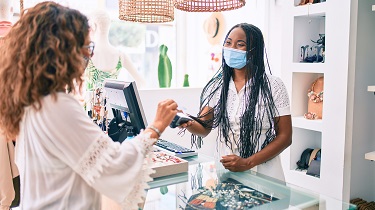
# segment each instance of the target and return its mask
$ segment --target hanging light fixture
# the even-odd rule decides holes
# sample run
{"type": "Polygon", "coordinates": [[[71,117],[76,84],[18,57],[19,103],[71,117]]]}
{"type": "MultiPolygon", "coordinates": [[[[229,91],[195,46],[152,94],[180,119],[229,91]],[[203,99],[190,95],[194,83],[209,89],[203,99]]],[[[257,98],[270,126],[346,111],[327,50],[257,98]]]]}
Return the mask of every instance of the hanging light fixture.
{"type": "Polygon", "coordinates": [[[170,22],[174,20],[174,0],[119,0],[119,19],[121,20],[135,22],[153,23],[157,23],[170,22]]]}
{"type": "Polygon", "coordinates": [[[214,12],[227,11],[237,9],[242,7],[246,4],[245,0],[175,0],[175,8],[181,10],[189,12],[214,12]]]}
{"type": "Polygon", "coordinates": [[[24,4],[23,0],[20,0],[20,14],[21,14],[24,8],[24,4]]]}

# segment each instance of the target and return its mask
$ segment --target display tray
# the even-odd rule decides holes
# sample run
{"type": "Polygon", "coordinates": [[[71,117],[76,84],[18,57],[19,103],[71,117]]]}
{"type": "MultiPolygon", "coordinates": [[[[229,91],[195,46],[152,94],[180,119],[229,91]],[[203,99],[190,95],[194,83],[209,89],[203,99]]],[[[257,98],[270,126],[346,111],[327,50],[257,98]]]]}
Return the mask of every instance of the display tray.
{"type": "Polygon", "coordinates": [[[208,188],[206,187],[199,189],[199,193],[193,195],[187,200],[185,210],[193,210],[197,209],[202,210],[209,210],[213,209],[217,210],[234,209],[248,209],[279,200],[279,199],[256,190],[250,187],[246,186],[239,182],[230,178],[225,181],[221,183],[219,183],[214,187],[208,188]]]}
{"type": "Polygon", "coordinates": [[[153,164],[152,168],[155,170],[155,173],[150,175],[152,178],[156,178],[175,174],[183,173],[188,171],[188,161],[185,160],[175,156],[167,154],[163,152],[157,151],[155,151],[152,158],[153,164]]]}

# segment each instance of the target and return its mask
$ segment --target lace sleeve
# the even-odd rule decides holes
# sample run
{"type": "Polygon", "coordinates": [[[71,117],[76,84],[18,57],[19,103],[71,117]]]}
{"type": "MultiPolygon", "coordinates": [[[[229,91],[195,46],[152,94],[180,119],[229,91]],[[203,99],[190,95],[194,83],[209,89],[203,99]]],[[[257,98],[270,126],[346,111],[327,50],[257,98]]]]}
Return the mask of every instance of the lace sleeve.
{"type": "Polygon", "coordinates": [[[108,166],[112,156],[116,154],[119,150],[119,143],[114,142],[107,137],[104,133],[97,139],[92,143],[83,155],[78,163],[75,168],[75,171],[80,174],[85,181],[90,185],[94,184],[93,183],[95,178],[99,177],[102,171],[103,171],[103,167],[108,166]]]}
{"type": "Polygon", "coordinates": [[[278,110],[279,116],[290,115],[290,105],[288,93],[286,88],[283,82],[280,78],[276,77],[271,77],[271,83],[272,93],[275,105],[278,110]]]}
{"type": "MultiPolygon", "coordinates": [[[[118,203],[126,209],[138,209],[138,203],[141,203],[146,196],[145,191],[148,187],[147,183],[153,180],[150,176],[154,171],[151,167],[152,162],[151,159],[152,146],[157,139],[150,139],[150,133],[141,132],[132,142],[126,142],[126,147],[133,147],[134,149],[133,154],[143,157],[140,162],[142,166],[138,168],[136,164],[128,167],[135,167],[133,168],[123,168],[123,172],[114,172],[120,168],[121,166],[116,163],[121,162],[129,162],[130,154],[125,155],[121,153],[130,152],[123,149],[125,145],[121,145],[118,143],[113,141],[103,134],[103,135],[92,143],[82,157],[77,165],[75,169],[91,187],[97,188],[99,184],[101,186],[111,186],[115,183],[109,182],[105,183],[102,181],[113,175],[113,177],[117,176],[121,173],[122,178],[131,182],[126,185],[120,180],[115,181],[120,189],[114,187],[110,190],[113,192],[117,192],[117,196],[122,193],[122,197],[113,197],[107,192],[101,192],[115,199],[118,203]],[[125,191],[124,187],[128,187],[125,191]]],[[[137,162],[137,158],[133,156],[134,159],[130,161],[137,162]]]]}
{"type": "Polygon", "coordinates": [[[138,204],[144,202],[145,196],[146,198],[146,194],[145,190],[149,188],[147,182],[149,182],[153,180],[150,176],[152,174],[156,172],[151,168],[152,166],[152,150],[153,144],[158,140],[156,139],[151,139],[150,137],[151,133],[147,133],[141,132],[137,137],[137,142],[142,145],[143,151],[142,151],[145,156],[140,174],[137,176],[136,180],[134,180],[136,184],[129,196],[127,196],[125,200],[121,202],[121,206],[125,209],[138,209],[138,204]]]}

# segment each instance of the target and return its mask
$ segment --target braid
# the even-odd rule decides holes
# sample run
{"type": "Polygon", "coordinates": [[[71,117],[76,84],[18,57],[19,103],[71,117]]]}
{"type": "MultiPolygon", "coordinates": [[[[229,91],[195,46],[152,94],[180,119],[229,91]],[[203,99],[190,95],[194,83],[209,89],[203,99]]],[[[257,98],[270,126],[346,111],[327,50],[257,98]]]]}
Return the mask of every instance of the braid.
{"type": "MultiPolygon", "coordinates": [[[[240,121],[240,137],[238,142],[234,142],[238,148],[241,157],[246,158],[254,154],[269,144],[276,136],[274,119],[277,114],[277,110],[272,95],[271,86],[268,78],[265,73],[264,52],[264,43],[263,36],[259,28],[247,23],[240,23],[231,28],[224,40],[226,40],[231,31],[235,28],[240,27],[244,30],[247,36],[246,40],[247,46],[247,52],[248,65],[246,65],[246,72],[248,84],[246,85],[244,90],[245,110],[240,121]],[[259,145],[259,140],[262,133],[263,123],[263,119],[267,119],[271,127],[265,133],[266,139],[262,145],[259,145]],[[265,109],[261,110],[261,105],[265,105],[265,109]]],[[[204,107],[208,106],[209,102],[219,90],[221,90],[219,100],[209,112],[203,115],[213,114],[213,118],[203,126],[209,125],[211,129],[218,127],[218,140],[225,143],[228,147],[232,148],[233,146],[230,139],[234,139],[234,133],[230,125],[227,109],[227,100],[230,81],[233,75],[233,69],[227,65],[222,58],[222,66],[219,70],[203,89],[200,102],[200,111],[197,117],[203,117],[201,112],[204,107]]],[[[202,138],[192,134],[192,145],[201,146],[202,142],[202,138]]]]}

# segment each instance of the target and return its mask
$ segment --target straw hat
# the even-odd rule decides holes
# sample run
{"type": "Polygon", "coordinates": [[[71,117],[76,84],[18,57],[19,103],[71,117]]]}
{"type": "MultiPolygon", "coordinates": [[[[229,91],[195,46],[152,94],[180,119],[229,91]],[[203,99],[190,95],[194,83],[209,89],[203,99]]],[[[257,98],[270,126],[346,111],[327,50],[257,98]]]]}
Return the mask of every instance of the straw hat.
{"type": "Polygon", "coordinates": [[[223,14],[219,12],[213,12],[204,22],[203,27],[208,41],[211,45],[222,44],[224,35],[226,29],[225,20],[223,14]]]}

